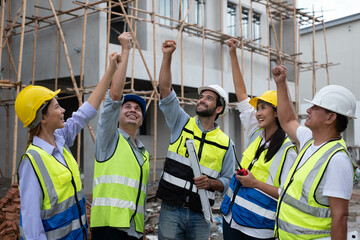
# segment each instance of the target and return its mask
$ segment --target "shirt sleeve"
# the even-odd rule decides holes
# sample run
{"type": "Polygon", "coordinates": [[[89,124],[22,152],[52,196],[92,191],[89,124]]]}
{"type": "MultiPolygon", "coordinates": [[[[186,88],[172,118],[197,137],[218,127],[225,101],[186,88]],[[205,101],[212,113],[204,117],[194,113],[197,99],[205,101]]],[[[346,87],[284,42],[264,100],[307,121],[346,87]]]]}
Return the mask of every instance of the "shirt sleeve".
{"type": "Polygon", "coordinates": [[[104,161],[110,158],[113,154],[115,150],[117,144],[117,140],[119,136],[117,129],[121,108],[123,103],[123,99],[119,101],[113,101],[109,94],[109,90],[106,95],[105,103],[104,104],[97,127],[97,131],[95,141],[95,155],[97,161],[104,161]]]}
{"type": "Polygon", "coordinates": [[[296,158],[297,158],[297,154],[294,148],[290,148],[292,149],[289,149],[286,155],[285,161],[283,167],[283,169],[281,173],[280,180],[280,185],[281,189],[283,187],[286,180],[290,171],[290,170],[295,162],[296,158]]]}
{"type": "Polygon", "coordinates": [[[159,107],[160,109],[163,113],[164,114],[167,125],[171,132],[171,142],[174,142],[180,135],[182,131],[182,129],[189,119],[190,117],[180,106],[179,100],[178,99],[174,90],[173,89],[169,96],[165,98],[160,100],[159,107]]]}
{"type": "Polygon", "coordinates": [[[37,240],[46,240],[45,231],[41,219],[41,208],[43,196],[42,191],[35,172],[30,161],[28,157],[25,156],[20,165],[19,170],[19,188],[21,200],[21,209],[20,207],[22,225],[24,234],[26,239],[37,240]]]}
{"type": "Polygon", "coordinates": [[[75,112],[73,112],[72,116],[66,120],[64,128],[55,130],[55,133],[63,137],[67,146],[71,147],[78,133],[88,124],[90,120],[96,116],[97,112],[95,108],[90,104],[86,102],[75,112]]]}
{"type": "Polygon", "coordinates": [[[303,126],[299,126],[296,131],[296,136],[299,142],[300,146],[299,151],[303,148],[304,144],[311,139],[312,139],[312,131],[308,128],[303,126]]]}
{"type": "Polygon", "coordinates": [[[334,154],[334,155],[330,160],[329,164],[325,172],[324,177],[324,188],[322,192],[323,196],[340,198],[350,200],[352,193],[353,185],[354,169],[351,161],[345,152],[341,151],[334,154]]]}
{"type": "Polygon", "coordinates": [[[258,124],[258,122],[256,118],[256,109],[249,103],[250,99],[251,98],[248,98],[236,104],[240,113],[239,117],[241,122],[244,127],[247,138],[250,138],[255,131],[259,129],[258,124]]]}
{"type": "Polygon", "coordinates": [[[220,174],[220,177],[217,179],[221,181],[224,187],[222,194],[226,193],[226,191],[228,187],[233,174],[235,171],[235,161],[234,144],[230,138],[230,142],[229,147],[226,153],[225,154],[220,174]]]}

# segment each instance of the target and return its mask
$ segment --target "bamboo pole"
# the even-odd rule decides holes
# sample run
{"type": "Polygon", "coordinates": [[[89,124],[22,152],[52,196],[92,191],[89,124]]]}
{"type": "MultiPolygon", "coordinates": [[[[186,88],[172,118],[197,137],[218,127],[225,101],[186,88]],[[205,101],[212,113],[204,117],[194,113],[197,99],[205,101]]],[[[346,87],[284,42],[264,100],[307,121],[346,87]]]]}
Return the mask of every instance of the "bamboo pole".
{"type": "Polygon", "coordinates": [[[7,47],[8,55],[10,61],[15,73],[15,75],[18,75],[18,72],[14,62],[14,60],[12,56],[11,47],[10,42],[8,42],[6,43],[7,47]]]}
{"type": "MultiPolygon", "coordinates": [[[[294,17],[293,18],[293,25],[294,31],[293,29],[294,43],[294,52],[295,56],[294,61],[294,70],[295,76],[294,74],[295,90],[295,107],[296,115],[298,118],[299,110],[299,83],[298,74],[297,55],[297,36],[298,38],[297,31],[296,12],[296,8],[294,8],[293,13],[294,17]]],[[[292,0],[294,1],[293,3],[295,7],[296,5],[296,0],[292,0]]]]}
{"type": "MultiPolygon", "coordinates": [[[[25,28],[26,8],[26,0],[23,0],[22,23],[21,33],[20,40],[19,57],[18,66],[17,83],[20,83],[21,81],[22,59],[23,55],[24,32],[25,28]]],[[[12,183],[16,182],[15,181],[16,160],[17,150],[17,138],[18,132],[17,134],[18,126],[18,120],[17,116],[14,116],[14,138],[13,147],[12,176],[12,183]]],[[[18,84],[16,88],[16,96],[19,94],[20,90],[20,84],[18,84]]]]}
{"type": "MultiPolygon", "coordinates": [[[[84,66],[85,48],[86,33],[87,23],[87,9],[85,6],[84,11],[84,20],[83,27],[82,44],[81,59],[80,78],[80,86],[81,90],[83,88],[84,70],[84,66]]],[[[78,166],[80,166],[81,150],[81,131],[80,131],[77,137],[78,141],[77,142],[77,162],[78,166]]],[[[83,93],[84,92],[80,92],[80,95],[82,99],[83,93]]],[[[85,4],[87,5],[88,4],[88,0],[85,0],[85,4]]],[[[79,105],[80,107],[80,102],[79,105]]]]}
{"type": "MultiPolygon", "coordinates": [[[[33,54],[33,58],[32,75],[32,85],[34,85],[35,78],[35,74],[36,68],[35,70],[36,62],[36,57],[37,41],[37,33],[38,23],[37,19],[38,15],[38,8],[36,8],[35,11],[35,21],[34,38],[34,43],[33,54]]],[[[36,6],[40,5],[39,4],[39,0],[36,1],[36,6]]]]}
{"type": "MultiPolygon", "coordinates": [[[[132,50],[133,48],[132,55],[132,63],[131,80],[131,88],[133,91],[134,87],[134,74],[135,58],[135,50],[136,44],[135,46],[135,41],[133,41],[133,45],[132,50]]],[[[136,38],[137,30],[137,21],[134,21],[134,34],[136,34],[132,37],[136,38]]],[[[135,5],[137,9],[138,6],[138,0],[136,0],[135,5]]],[[[135,17],[137,17],[138,11],[135,11],[135,17]]]]}
{"type": "MultiPolygon", "coordinates": [[[[181,46],[181,96],[183,99],[184,95],[184,71],[183,54],[183,33],[182,31],[180,36],[181,46]]],[[[183,1],[180,1],[180,14],[179,19],[181,19],[183,15],[183,6],[182,8],[183,1]]],[[[183,103],[183,100],[181,100],[181,104],[183,103]]],[[[184,107],[184,105],[182,105],[180,106],[184,107]]]]}
{"type": "MultiPolygon", "coordinates": [[[[6,104],[5,108],[6,110],[6,159],[5,176],[8,177],[9,175],[9,147],[10,129],[10,122],[9,117],[10,113],[9,108],[9,104],[6,104]]],[[[9,91],[7,91],[8,97],[9,99],[9,91]]],[[[3,4],[2,6],[4,6],[3,4]]]]}
{"type": "MultiPolygon", "coordinates": [[[[156,97],[160,96],[159,95],[156,88],[156,84],[153,79],[150,72],[145,60],[144,55],[143,57],[142,51],[136,38],[132,39],[135,41],[136,45],[137,48],[139,52],[144,64],[149,77],[156,94],[156,97]]],[[[129,25],[129,19],[126,13],[123,3],[119,0],[120,6],[124,14],[124,16],[131,32],[134,37],[134,31],[131,25],[129,25]]]]}
{"type": "MultiPolygon", "coordinates": [[[[20,13],[23,8],[24,4],[24,2],[22,2],[18,10],[12,23],[11,24],[9,29],[5,37],[5,41],[2,44],[2,48],[4,48],[6,43],[8,42],[8,40],[12,33],[12,29],[13,30],[18,17],[20,13]]],[[[9,6],[10,6],[9,2],[8,5],[9,6]]]]}
{"type": "MultiPolygon", "coordinates": [[[[3,43],[2,45],[3,40],[4,26],[5,10],[5,0],[1,0],[1,14],[0,31],[0,46],[3,46],[3,43]]],[[[2,66],[2,53],[3,47],[0,50],[0,66],[2,66]]]]}
{"type": "Polygon", "coordinates": [[[325,22],[323,20],[322,23],[324,35],[325,53],[326,61],[326,65],[327,81],[327,85],[331,84],[330,83],[329,69],[328,66],[328,58],[327,47],[326,32],[325,22]]]}
{"type": "Polygon", "coordinates": [[[107,70],[108,64],[109,48],[110,37],[111,27],[111,21],[112,9],[111,5],[112,1],[110,0],[109,1],[109,5],[107,18],[107,33],[106,48],[105,65],[105,71],[107,70]]]}
{"type": "MultiPolygon", "coordinates": [[[[313,79],[312,90],[313,96],[315,95],[316,91],[316,75],[315,58],[315,21],[313,18],[312,25],[313,29],[312,34],[312,53],[313,67],[312,71],[313,75],[312,81],[313,79]]],[[[314,9],[314,5],[313,8],[313,16],[315,16],[314,9]]]]}
{"type": "MultiPolygon", "coordinates": [[[[201,14],[202,30],[202,86],[204,86],[205,64],[205,38],[204,21],[203,4],[203,0],[201,0],[201,14]]],[[[190,11],[190,8],[189,9],[190,11]]]]}
{"type": "MultiPolygon", "coordinates": [[[[60,36],[59,29],[57,29],[57,34],[56,51],[56,62],[55,77],[55,81],[54,90],[57,90],[58,88],[58,79],[59,65],[59,61],[60,45],[60,36]]],[[[59,0],[58,5],[58,9],[61,10],[61,0],[59,0]]],[[[59,18],[61,17],[60,15],[59,18]]]]}
{"type": "MultiPolygon", "coordinates": [[[[277,51],[278,53],[279,63],[282,64],[282,60],[281,53],[279,46],[275,29],[272,18],[271,9],[270,10],[269,0],[267,0],[267,11],[268,15],[270,18],[271,27],[273,32],[275,42],[277,51]]],[[[270,77],[269,80],[270,82],[270,77]]],[[[270,83],[269,84],[270,86],[270,83]]]]}
{"type": "MultiPolygon", "coordinates": [[[[82,104],[82,100],[78,89],[77,85],[72,68],[68,52],[67,46],[63,33],[62,29],[60,25],[59,20],[56,14],[56,12],[52,3],[52,0],[48,0],[49,3],[51,8],[54,15],[54,18],[56,22],[57,26],[59,30],[60,34],[64,49],[69,70],[71,79],[74,87],[74,89],[80,106],[82,104]]],[[[95,141],[95,136],[91,128],[89,126],[91,125],[88,125],[90,133],[92,137],[93,141],[95,141]]]]}
{"type": "Polygon", "coordinates": [[[175,40],[175,42],[177,42],[180,35],[183,29],[185,23],[185,19],[186,19],[190,11],[191,7],[195,0],[192,0],[189,5],[186,15],[185,15],[183,19],[182,17],[181,24],[179,31],[179,32],[175,40]]]}
{"type": "MultiPolygon", "coordinates": [[[[270,31],[268,27],[267,29],[267,33],[268,49],[268,59],[267,57],[268,61],[268,86],[270,85],[271,77],[271,68],[270,70],[271,62],[270,45],[270,31]]],[[[269,26],[269,14],[271,14],[269,10],[268,6],[266,7],[267,11],[266,10],[267,15],[266,19],[267,21],[267,25],[265,26],[269,26]]],[[[268,0],[267,0],[267,2],[268,4],[268,0]]]]}
{"type": "MultiPolygon", "coordinates": [[[[157,150],[157,97],[155,97],[154,100],[154,137],[153,156],[153,183],[155,183],[156,179],[156,170],[157,150]]],[[[154,63],[154,80],[155,84],[157,82],[156,73],[156,27],[155,8],[155,4],[154,0],[152,0],[152,4],[153,16],[152,14],[153,22],[153,51],[154,57],[153,55],[154,63]]]]}
{"type": "MultiPolygon", "coordinates": [[[[8,9],[7,7],[8,11],[7,15],[8,17],[8,21],[11,22],[12,16],[12,12],[11,7],[12,3],[11,0],[8,0],[8,9]]],[[[7,63],[8,69],[7,67],[8,72],[7,70],[8,75],[8,79],[10,79],[11,71],[11,65],[10,63],[11,59],[9,53],[7,57],[7,61],[8,65],[7,63]]],[[[11,49],[11,42],[7,44],[10,49],[11,49]]],[[[4,46],[2,44],[2,51],[4,46]]],[[[9,176],[8,174],[7,176],[9,176]]]]}
{"type": "MultiPolygon", "coordinates": [[[[252,44],[254,43],[253,34],[254,34],[253,29],[253,10],[252,1],[250,1],[250,40],[252,44]]],[[[250,63],[251,67],[250,67],[251,85],[251,95],[253,95],[253,75],[254,55],[253,57],[254,53],[252,50],[250,53],[250,63]]],[[[269,85],[268,88],[269,90],[269,85]]]]}

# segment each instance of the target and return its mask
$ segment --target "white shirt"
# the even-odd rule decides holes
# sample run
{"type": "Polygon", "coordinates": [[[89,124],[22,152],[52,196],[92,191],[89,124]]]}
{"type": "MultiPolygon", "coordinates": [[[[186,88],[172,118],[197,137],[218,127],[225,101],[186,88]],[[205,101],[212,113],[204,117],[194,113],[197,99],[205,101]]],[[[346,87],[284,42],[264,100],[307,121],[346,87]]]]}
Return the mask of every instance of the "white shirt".
{"type": "MultiPolygon", "coordinates": [[[[317,200],[322,204],[328,205],[328,197],[334,197],[349,200],[352,194],[354,171],[351,161],[345,152],[341,151],[334,154],[329,163],[328,167],[326,168],[324,176],[316,192],[317,200]]],[[[296,132],[297,138],[300,144],[300,150],[306,142],[312,138],[312,133],[310,129],[306,127],[300,126],[296,132]]],[[[313,153],[323,145],[316,146],[312,143],[310,147],[305,152],[298,167],[302,166],[313,153]]]]}
{"type": "MultiPolygon", "coordinates": [[[[249,104],[249,98],[236,104],[240,113],[239,117],[243,125],[245,130],[245,134],[249,139],[255,131],[259,129],[258,124],[256,117],[256,111],[254,107],[249,104]]],[[[250,236],[262,239],[271,238],[274,236],[274,230],[270,229],[261,229],[246,227],[238,224],[234,221],[232,221],[232,214],[230,210],[228,215],[224,216],[225,221],[230,224],[230,227],[237,230],[242,232],[247,235],[250,236]]],[[[281,187],[282,187],[287,177],[288,173],[293,165],[297,156],[297,154],[294,149],[290,149],[287,153],[286,160],[283,167],[283,173],[280,177],[281,187]]],[[[265,140],[264,131],[263,134],[263,138],[261,144],[263,144],[265,140]]]]}

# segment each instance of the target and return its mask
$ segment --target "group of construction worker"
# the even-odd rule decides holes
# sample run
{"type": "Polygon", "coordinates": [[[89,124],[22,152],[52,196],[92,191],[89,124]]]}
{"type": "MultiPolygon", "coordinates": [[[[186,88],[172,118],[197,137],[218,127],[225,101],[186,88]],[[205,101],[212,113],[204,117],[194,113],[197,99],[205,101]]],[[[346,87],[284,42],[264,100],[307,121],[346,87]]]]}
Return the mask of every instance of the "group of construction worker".
{"type": "MultiPolygon", "coordinates": [[[[354,166],[341,133],[345,130],[350,119],[355,118],[356,100],[352,93],[342,86],[330,85],[321,89],[310,102],[312,106],[308,109],[305,127],[299,124],[289,97],[286,79],[287,68],[281,64],[271,71],[278,91],[267,91],[259,97],[249,98],[238,61],[237,52],[238,40],[229,38],[226,42],[230,55],[233,79],[240,119],[249,143],[240,160],[236,157],[234,143],[220,128],[215,120],[226,113],[228,98],[226,91],[218,85],[203,86],[198,89],[199,96],[196,105],[196,116],[192,117],[182,108],[172,85],[171,63],[177,42],[168,39],[162,43],[163,58],[159,76],[160,99],[159,104],[171,133],[168,150],[156,196],[162,200],[159,221],[158,236],[160,240],[171,239],[207,240],[210,236],[210,223],[206,221],[198,191],[204,188],[211,207],[215,200],[215,190],[225,195],[220,209],[223,215],[223,239],[318,239],[331,236],[331,239],[346,239],[348,208],[353,186],[354,166]],[[185,142],[188,138],[194,141],[202,175],[195,178],[189,159],[189,155],[185,142]]],[[[109,55],[109,65],[102,79],[83,105],[65,121],[64,110],[57,101],[56,97],[60,90],[52,91],[44,87],[31,85],[23,89],[16,98],[15,110],[19,118],[29,130],[27,149],[20,161],[18,171],[21,206],[20,222],[22,239],[89,239],[87,228],[91,227],[91,239],[146,239],[144,219],[146,215],[147,187],[151,158],[138,137],[138,129],[142,125],[146,112],[146,100],[135,94],[123,94],[132,36],[127,31],[117,37],[122,47],[121,54],[115,52],[109,55]],[[97,128],[95,142],[95,159],[90,226],[87,221],[85,208],[86,200],[84,196],[78,166],[69,149],[77,135],[95,115],[105,96],[104,102],[97,128]]]]}

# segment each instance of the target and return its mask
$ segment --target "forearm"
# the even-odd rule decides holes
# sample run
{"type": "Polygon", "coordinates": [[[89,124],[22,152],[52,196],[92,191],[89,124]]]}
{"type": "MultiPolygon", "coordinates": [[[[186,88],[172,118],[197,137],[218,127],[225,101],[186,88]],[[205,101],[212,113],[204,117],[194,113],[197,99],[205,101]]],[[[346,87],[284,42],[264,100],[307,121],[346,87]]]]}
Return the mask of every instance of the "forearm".
{"type": "Polygon", "coordinates": [[[168,54],[164,54],[162,63],[159,75],[159,83],[160,93],[162,98],[166,98],[171,92],[172,80],[171,70],[171,66],[172,56],[168,54]]]}
{"type": "Polygon", "coordinates": [[[208,179],[209,183],[209,190],[215,190],[213,191],[223,192],[224,190],[224,186],[220,180],[216,179],[208,179]]]}
{"type": "Polygon", "coordinates": [[[121,55],[121,60],[122,60],[112,78],[112,81],[110,89],[110,97],[115,101],[120,101],[122,97],[126,79],[126,75],[128,63],[130,49],[123,48],[121,55]]]}
{"type": "Polygon", "coordinates": [[[257,180],[257,183],[255,187],[256,188],[277,199],[279,198],[278,189],[277,187],[273,186],[257,180]]]}
{"type": "Polygon", "coordinates": [[[287,83],[286,82],[282,82],[280,83],[276,83],[277,87],[277,101],[278,107],[277,112],[278,110],[278,116],[280,123],[284,123],[288,122],[292,120],[296,120],[296,117],[294,109],[289,96],[288,91],[287,83]]]}
{"type": "Polygon", "coordinates": [[[108,88],[113,76],[115,71],[115,67],[109,67],[105,73],[103,77],[97,86],[87,100],[97,111],[101,103],[108,88]]]}
{"type": "Polygon", "coordinates": [[[332,218],[331,231],[331,239],[344,240],[348,239],[347,238],[347,216],[343,216],[338,218],[334,217],[332,218]]]}
{"type": "Polygon", "coordinates": [[[240,69],[238,60],[237,55],[236,53],[231,53],[230,56],[232,69],[233,81],[235,89],[235,92],[237,97],[237,101],[240,102],[248,98],[247,93],[247,92],[243,77],[240,69]]]}

